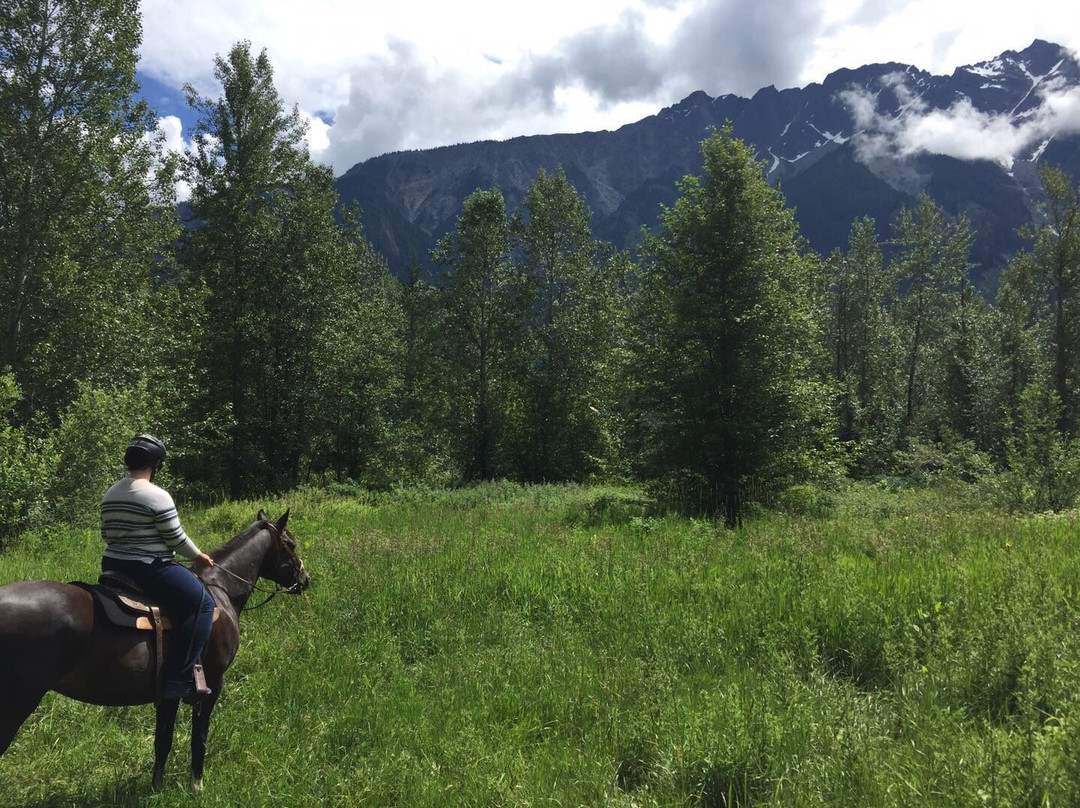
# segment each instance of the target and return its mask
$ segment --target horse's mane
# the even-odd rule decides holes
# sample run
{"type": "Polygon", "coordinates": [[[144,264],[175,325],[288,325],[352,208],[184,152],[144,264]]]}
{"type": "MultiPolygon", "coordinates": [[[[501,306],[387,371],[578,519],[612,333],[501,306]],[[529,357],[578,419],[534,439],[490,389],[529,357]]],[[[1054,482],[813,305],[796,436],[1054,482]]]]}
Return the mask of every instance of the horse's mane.
{"type": "Polygon", "coordinates": [[[228,558],[236,549],[240,544],[244,543],[256,533],[266,528],[269,520],[262,519],[255,522],[242,532],[233,536],[230,540],[223,545],[212,551],[211,555],[216,562],[228,558]]]}

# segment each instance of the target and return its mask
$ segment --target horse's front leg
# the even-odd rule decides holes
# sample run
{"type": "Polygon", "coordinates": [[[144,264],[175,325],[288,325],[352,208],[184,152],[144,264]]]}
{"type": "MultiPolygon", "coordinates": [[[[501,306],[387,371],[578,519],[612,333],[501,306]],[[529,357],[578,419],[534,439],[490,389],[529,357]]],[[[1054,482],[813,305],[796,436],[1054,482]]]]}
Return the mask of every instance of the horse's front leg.
{"type": "Polygon", "coordinates": [[[161,700],[156,708],[155,751],[155,760],[152,781],[152,786],[157,789],[162,783],[166,762],[172,747],[175,723],[180,701],[176,700],[161,700]]]}
{"type": "Polygon", "coordinates": [[[203,776],[206,745],[211,714],[221,691],[222,679],[207,683],[211,690],[211,694],[194,707],[192,719],[191,752],[191,784],[194,791],[201,792],[203,788],[203,776]]]}

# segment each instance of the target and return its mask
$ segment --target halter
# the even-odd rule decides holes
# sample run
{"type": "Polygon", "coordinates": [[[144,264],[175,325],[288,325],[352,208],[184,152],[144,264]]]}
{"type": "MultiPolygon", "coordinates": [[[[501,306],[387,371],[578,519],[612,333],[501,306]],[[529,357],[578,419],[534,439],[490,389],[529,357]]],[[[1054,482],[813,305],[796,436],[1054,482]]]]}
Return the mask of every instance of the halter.
{"type": "MultiPolygon", "coordinates": [[[[276,584],[274,589],[269,589],[259,586],[257,577],[255,581],[249,580],[225,568],[215,564],[213,568],[221,571],[233,578],[251,587],[252,591],[269,593],[267,597],[256,606],[244,606],[240,612],[255,610],[265,605],[279,593],[294,594],[302,592],[302,585],[300,579],[300,575],[305,569],[303,560],[297,555],[297,560],[300,564],[294,583],[287,587],[276,584]]],[[[275,524],[266,519],[265,526],[280,546],[281,540],[281,535],[275,524]]]]}

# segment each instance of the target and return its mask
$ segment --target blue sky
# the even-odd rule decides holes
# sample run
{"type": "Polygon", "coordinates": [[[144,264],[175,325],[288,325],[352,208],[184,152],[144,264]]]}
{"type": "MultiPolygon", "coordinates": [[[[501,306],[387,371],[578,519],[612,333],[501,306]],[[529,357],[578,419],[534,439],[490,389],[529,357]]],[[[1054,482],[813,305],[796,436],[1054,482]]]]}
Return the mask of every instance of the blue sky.
{"type": "Polygon", "coordinates": [[[140,85],[140,96],[146,100],[159,116],[173,116],[180,119],[186,131],[190,131],[195,122],[195,115],[188,105],[184,96],[179,87],[164,83],[145,71],[139,70],[136,75],[140,85]]]}

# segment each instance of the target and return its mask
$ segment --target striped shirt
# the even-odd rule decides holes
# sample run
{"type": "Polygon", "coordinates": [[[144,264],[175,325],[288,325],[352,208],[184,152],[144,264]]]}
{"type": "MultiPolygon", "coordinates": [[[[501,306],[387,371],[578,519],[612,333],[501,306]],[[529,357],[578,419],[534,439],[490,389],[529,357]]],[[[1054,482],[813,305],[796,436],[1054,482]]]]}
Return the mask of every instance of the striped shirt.
{"type": "Polygon", "coordinates": [[[168,492],[147,480],[127,477],[117,482],[106,493],[101,504],[101,532],[107,546],[104,555],[109,558],[150,562],[156,559],[171,560],[177,552],[191,560],[200,555],[200,551],[182,529],[173,499],[168,492]]]}

